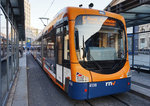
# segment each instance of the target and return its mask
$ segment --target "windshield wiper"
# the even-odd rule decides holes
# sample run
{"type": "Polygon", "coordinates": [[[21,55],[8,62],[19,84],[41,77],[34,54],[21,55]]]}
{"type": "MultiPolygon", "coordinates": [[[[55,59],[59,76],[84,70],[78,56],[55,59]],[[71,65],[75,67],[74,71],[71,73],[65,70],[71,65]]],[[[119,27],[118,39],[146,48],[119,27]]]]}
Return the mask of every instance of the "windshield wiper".
{"type": "Polygon", "coordinates": [[[94,64],[97,65],[98,69],[101,71],[103,71],[103,69],[95,60],[91,55],[89,52],[90,57],[93,61],[94,64]]]}
{"type": "Polygon", "coordinates": [[[83,61],[85,61],[85,52],[84,39],[84,34],[83,36],[82,41],[83,45],[82,43],[83,49],[82,47],[83,51],[83,61]]]}
{"type": "MultiPolygon", "coordinates": [[[[116,67],[118,67],[121,64],[122,65],[123,63],[122,62],[123,62],[124,59],[121,59],[121,61],[118,62],[118,64],[116,64],[112,67],[112,70],[116,69],[116,67]],[[122,63],[122,64],[121,63],[122,63]]],[[[125,55],[124,55],[124,58],[126,58],[126,55],[127,55],[127,51],[125,51],[125,55]]]]}
{"type": "MultiPolygon", "coordinates": [[[[81,46],[83,46],[82,50],[83,48],[83,60],[85,63],[85,56],[86,54],[84,42],[84,34],[82,39],[83,45],[81,46]]],[[[95,61],[93,57],[92,57],[90,53],[89,54],[91,58],[92,58],[93,62],[98,68],[100,71],[103,71],[103,68],[96,62],[95,61]]]]}

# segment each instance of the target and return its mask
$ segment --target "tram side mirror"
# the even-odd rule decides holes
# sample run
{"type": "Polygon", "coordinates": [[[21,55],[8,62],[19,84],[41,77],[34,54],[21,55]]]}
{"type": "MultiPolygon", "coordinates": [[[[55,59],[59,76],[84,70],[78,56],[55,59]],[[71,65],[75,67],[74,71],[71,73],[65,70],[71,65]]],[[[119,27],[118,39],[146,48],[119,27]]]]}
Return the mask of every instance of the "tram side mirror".
{"type": "Polygon", "coordinates": [[[77,29],[75,29],[75,44],[76,50],[79,50],[79,37],[77,29]]]}

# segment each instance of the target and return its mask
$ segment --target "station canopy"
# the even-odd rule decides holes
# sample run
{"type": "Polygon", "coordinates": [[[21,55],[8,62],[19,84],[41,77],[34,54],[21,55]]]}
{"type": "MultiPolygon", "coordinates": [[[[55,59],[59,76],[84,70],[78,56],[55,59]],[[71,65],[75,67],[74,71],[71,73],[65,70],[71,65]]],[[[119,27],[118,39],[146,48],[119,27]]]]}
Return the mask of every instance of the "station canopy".
{"type": "Polygon", "coordinates": [[[107,11],[108,11],[120,14],[125,18],[127,27],[129,27],[145,24],[150,23],[150,0],[114,0],[104,9],[107,11]]]}
{"type": "Polygon", "coordinates": [[[19,34],[19,40],[21,40],[25,41],[25,24],[24,19],[25,21],[24,10],[24,0],[1,0],[1,3],[2,7],[6,10],[4,11],[8,11],[6,9],[6,5],[8,1],[9,7],[9,17],[12,22],[15,23],[17,29],[19,34]]]}

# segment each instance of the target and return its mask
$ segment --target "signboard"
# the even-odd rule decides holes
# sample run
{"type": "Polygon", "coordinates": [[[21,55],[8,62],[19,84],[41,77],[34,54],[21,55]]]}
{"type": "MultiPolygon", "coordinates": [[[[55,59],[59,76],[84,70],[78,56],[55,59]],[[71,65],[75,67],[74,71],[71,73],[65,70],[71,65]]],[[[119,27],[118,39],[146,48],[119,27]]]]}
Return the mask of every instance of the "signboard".
{"type": "Polygon", "coordinates": [[[27,38],[26,47],[29,48],[31,47],[31,38],[27,38]]]}

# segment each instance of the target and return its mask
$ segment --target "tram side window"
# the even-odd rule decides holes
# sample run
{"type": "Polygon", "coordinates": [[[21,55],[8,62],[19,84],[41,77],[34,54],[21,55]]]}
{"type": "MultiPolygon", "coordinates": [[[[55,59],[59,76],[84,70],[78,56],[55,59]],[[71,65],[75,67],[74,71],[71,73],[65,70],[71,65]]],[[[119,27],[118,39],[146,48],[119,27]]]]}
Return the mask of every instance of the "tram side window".
{"type": "Polygon", "coordinates": [[[58,35],[56,40],[57,42],[57,51],[58,55],[57,53],[58,57],[58,61],[57,59],[58,64],[60,64],[61,66],[62,62],[62,36],[58,35]]]}
{"type": "Polygon", "coordinates": [[[37,56],[41,56],[41,42],[37,42],[37,48],[36,46],[37,51],[36,55],[37,53],[37,56]]]}
{"type": "Polygon", "coordinates": [[[65,32],[64,37],[64,60],[70,60],[70,56],[69,45],[69,37],[68,30],[68,26],[64,26],[66,27],[63,29],[65,29],[64,34],[65,32]]]}
{"type": "Polygon", "coordinates": [[[59,34],[61,30],[62,29],[58,28],[56,30],[56,34],[59,34]]]}
{"type": "Polygon", "coordinates": [[[61,33],[63,33],[63,27],[59,28],[61,29],[61,33]]]}
{"type": "Polygon", "coordinates": [[[52,30],[49,35],[50,36],[47,40],[47,55],[48,59],[54,62],[55,60],[55,51],[54,53],[55,46],[54,48],[55,42],[55,35],[54,30],[52,30]]]}
{"type": "Polygon", "coordinates": [[[46,57],[47,57],[47,39],[45,37],[43,40],[43,56],[46,57]]]}
{"type": "Polygon", "coordinates": [[[54,41],[48,41],[47,48],[47,57],[51,59],[54,58],[54,41]]]}

